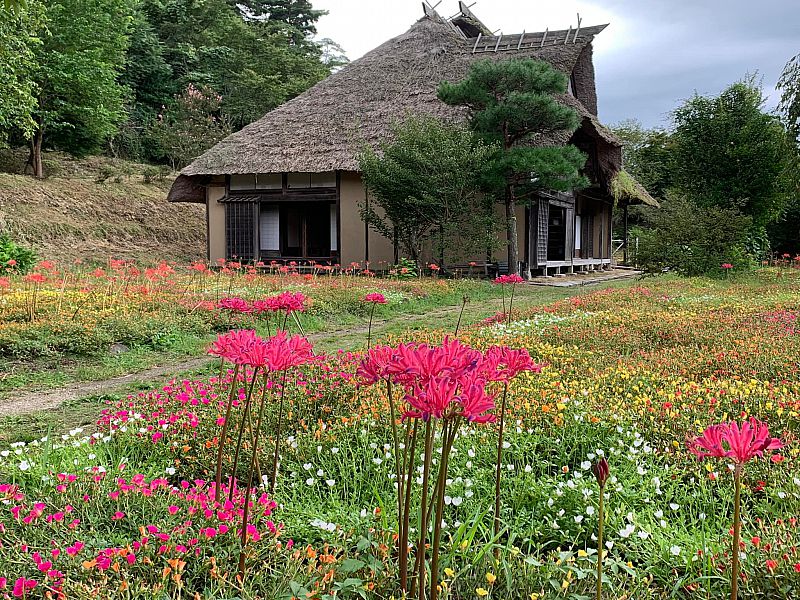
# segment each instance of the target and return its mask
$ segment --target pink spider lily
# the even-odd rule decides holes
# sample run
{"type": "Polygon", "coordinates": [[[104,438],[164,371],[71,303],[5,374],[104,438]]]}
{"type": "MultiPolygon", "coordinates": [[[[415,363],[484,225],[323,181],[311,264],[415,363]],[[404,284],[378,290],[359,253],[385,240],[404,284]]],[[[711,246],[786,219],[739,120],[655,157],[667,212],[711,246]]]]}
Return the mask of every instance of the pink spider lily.
{"type": "Polygon", "coordinates": [[[709,457],[724,458],[729,458],[738,464],[743,464],[755,457],[763,457],[764,452],[770,453],[783,447],[783,443],[777,438],[770,437],[767,425],[753,417],[741,424],[734,422],[712,425],[705,430],[702,435],[689,441],[689,450],[699,458],[709,457]]]}
{"type": "Polygon", "coordinates": [[[743,423],[729,422],[710,426],[699,436],[687,442],[688,449],[699,458],[713,457],[731,459],[734,463],[734,490],[735,488],[731,572],[731,600],[738,599],[739,565],[739,556],[741,529],[741,499],[742,477],[744,465],[755,457],[763,457],[765,452],[769,454],[785,446],[780,439],[770,437],[767,425],[752,417],[743,423]]]}
{"type": "Polygon", "coordinates": [[[252,312],[252,307],[244,299],[237,297],[232,297],[230,298],[223,298],[218,303],[218,307],[221,309],[227,310],[231,312],[236,312],[246,314],[252,312]]]}
{"type": "Polygon", "coordinates": [[[364,301],[368,303],[379,304],[387,304],[387,301],[385,297],[382,293],[375,292],[367,294],[364,298],[364,301]]]}

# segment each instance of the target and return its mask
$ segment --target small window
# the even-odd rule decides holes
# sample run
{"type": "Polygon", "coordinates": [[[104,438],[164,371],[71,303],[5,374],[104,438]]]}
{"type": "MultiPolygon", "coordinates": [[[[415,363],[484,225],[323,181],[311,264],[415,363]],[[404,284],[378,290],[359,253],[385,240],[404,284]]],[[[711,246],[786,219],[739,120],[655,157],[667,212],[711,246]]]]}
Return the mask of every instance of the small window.
{"type": "Polygon", "coordinates": [[[311,188],[311,173],[289,173],[287,177],[287,187],[290,189],[294,189],[311,188]]]}
{"type": "Polygon", "coordinates": [[[260,233],[260,247],[262,251],[273,252],[279,252],[280,248],[279,238],[280,230],[280,214],[278,204],[261,204],[259,225],[260,233]]]}
{"type": "Polygon", "coordinates": [[[252,174],[234,174],[230,176],[230,188],[232,191],[251,190],[255,189],[256,185],[256,176],[252,174]]]}
{"type": "Polygon", "coordinates": [[[283,178],[281,173],[271,173],[269,174],[260,174],[256,175],[256,189],[279,190],[283,188],[282,180],[283,178]]]}
{"type": "Polygon", "coordinates": [[[311,187],[318,188],[332,188],[336,187],[336,177],[335,172],[331,171],[330,172],[316,173],[311,173],[311,187]]]}
{"type": "Polygon", "coordinates": [[[334,203],[330,205],[330,247],[331,251],[338,251],[338,238],[337,215],[337,205],[334,203]]]}

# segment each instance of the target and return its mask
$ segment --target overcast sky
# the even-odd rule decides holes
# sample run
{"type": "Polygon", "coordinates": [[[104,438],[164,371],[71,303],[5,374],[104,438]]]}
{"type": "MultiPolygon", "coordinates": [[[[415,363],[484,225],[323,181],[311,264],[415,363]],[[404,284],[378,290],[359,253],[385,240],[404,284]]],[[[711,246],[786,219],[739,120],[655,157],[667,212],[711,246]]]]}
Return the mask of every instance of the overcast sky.
{"type": "MultiPolygon", "coordinates": [[[[758,73],[770,98],[768,105],[773,108],[778,100],[774,87],[785,63],[800,50],[800,0],[479,0],[471,9],[489,28],[507,34],[575,27],[579,12],[583,25],[610,24],[594,41],[600,119],[608,125],[630,118],[637,118],[646,126],[668,126],[669,111],[695,91],[701,94],[715,94],[747,73],[758,73]]],[[[313,6],[330,12],[318,22],[319,37],[331,38],[342,46],[352,61],[383,42],[406,31],[422,14],[421,2],[417,0],[312,0],[313,6]]],[[[452,16],[458,9],[457,0],[443,0],[436,10],[444,17],[452,16]]]]}

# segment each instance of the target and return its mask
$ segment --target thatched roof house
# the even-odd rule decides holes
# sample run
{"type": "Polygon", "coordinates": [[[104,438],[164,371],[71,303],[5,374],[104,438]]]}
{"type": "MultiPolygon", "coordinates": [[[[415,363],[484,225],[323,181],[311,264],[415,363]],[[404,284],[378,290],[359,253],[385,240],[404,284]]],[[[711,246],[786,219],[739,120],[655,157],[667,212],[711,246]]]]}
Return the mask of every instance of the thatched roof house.
{"type": "MultiPolygon", "coordinates": [[[[564,266],[592,258],[598,265],[610,262],[611,182],[621,167],[621,142],[597,120],[597,103],[591,42],[606,25],[494,37],[462,2],[459,14],[448,21],[425,5],[425,15],[401,36],[393,38],[258,120],[218,143],[182,171],[169,194],[169,201],[206,203],[209,225],[209,258],[236,257],[248,260],[305,259],[346,264],[368,260],[374,265],[395,261],[393,243],[366,227],[359,215],[359,204],[368,200],[361,183],[356,156],[364,144],[376,145],[388,137],[392,125],[408,116],[426,114],[453,121],[465,119],[463,111],[444,104],[435,95],[440,82],[462,80],[474,60],[486,58],[497,60],[522,57],[542,59],[570,76],[570,91],[559,100],[575,108],[583,119],[579,130],[569,137],[536,139],[538,145],[573,143],[590,156],[585,170],[593,185],[581,195],[554,195],[530,209],[520,208],[521,239],[526,240],[526,262],[536,270],[557,263],[564,266]],[[548,243],[548,230],[553,226],[563,241],[548,243]]],[[[653,200],[644,192],[641,198],[628,198],[629,202],[653,200]]]]}

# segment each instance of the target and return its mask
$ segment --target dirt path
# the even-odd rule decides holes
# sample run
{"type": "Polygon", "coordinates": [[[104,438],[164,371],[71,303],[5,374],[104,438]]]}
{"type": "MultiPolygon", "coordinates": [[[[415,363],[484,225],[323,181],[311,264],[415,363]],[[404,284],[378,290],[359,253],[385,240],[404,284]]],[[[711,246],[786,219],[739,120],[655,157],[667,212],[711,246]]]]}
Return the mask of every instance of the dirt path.
{"type": "MultiPolygon", "coordinates": [[[[34,391],[21,391],[5,401],[0,401],[0,418],[25,415],[55,409],[66,403],[97,395],[108,394],[138,384],[158,383],[188,372],[200,370],[210,365],[215,360],[205,356],[200,356],[170,362],[137,372],[99,381],[81,382],[54,389],[34,391]]],[[[409,329],[429,327],[454,326],[461,306],[457,305],[429,311],[423,314],[404,313],[398,314],[387,320],[375,321],[372,328],[373,337],[398,327],[409,329]]],[[[364,343],[368,329],[367,323],[354,327],[308,334],[309,340],[324,351],[336,348],[352,349],[364,343]]],[[[530,285],[519,291],[514,305],[516,309],[521,310],[528,306],[539,304],[577,293],[580,290],[556,290],[556,286],[550,288],[551,293],[544,293],[543,288],[530,285]]],[[[469,302],[464,313],[464,325],[475,321],[482,316],[500,311],[502,306],[501,298],[469,302]]],[[[583,285],[601,285],[609,282],[612,278],[603,276],[584,280],[583,285]]]]}
{"type": "MultiPolygon", "coordinates": [[[[129,387],[134,384],[169,379],[183,373],[200,370],[217,361],[204,355],[171,362],[133,373],[99,381],[81,382],[54,389],[34,391],[23,391],[0,404],[0,417],[18,416],[57,408],[63,404],[90,396],[112,393],[121,388],[129,387]]],[[[307,336],[312,343],[325,342],[329,344],[337,339],[350,340],[359,337],[365,338],[368,331],[367,324],[351,328],[314,333],[307,336]]],[[[373,335],[378,335],[390,325],[399,321],[420,319],[420,315],[400,314],[391,319],[373,322],[373,335]]],[[[436,319],[458,312],[461,306],[453,306],[429,311],[424,317],[428,319],[436,319]]],[[[477,304],[491,306],[496,300],[487,300],[477,304]]]]}

